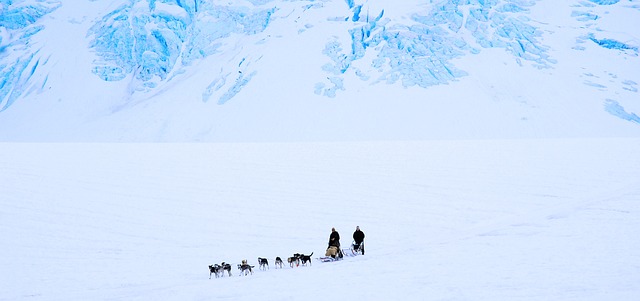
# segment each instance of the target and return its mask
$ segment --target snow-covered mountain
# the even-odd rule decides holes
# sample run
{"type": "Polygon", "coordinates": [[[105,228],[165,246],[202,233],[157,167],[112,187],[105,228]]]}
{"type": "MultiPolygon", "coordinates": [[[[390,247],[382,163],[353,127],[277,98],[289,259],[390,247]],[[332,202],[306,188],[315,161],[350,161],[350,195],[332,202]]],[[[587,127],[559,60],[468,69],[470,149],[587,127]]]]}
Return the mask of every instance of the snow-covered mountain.
{"type": "Polygon", "coordinates": [[[429,1],[281,0],[212,1],[190,0],[69,1],[59,0],[0,0],[0,141],[267,141],[559,137],[630,136],[640,135],[640,49],[640,2],[636,0],[584,0],[580,1],[528,0],[434,0],[429,1]]]}

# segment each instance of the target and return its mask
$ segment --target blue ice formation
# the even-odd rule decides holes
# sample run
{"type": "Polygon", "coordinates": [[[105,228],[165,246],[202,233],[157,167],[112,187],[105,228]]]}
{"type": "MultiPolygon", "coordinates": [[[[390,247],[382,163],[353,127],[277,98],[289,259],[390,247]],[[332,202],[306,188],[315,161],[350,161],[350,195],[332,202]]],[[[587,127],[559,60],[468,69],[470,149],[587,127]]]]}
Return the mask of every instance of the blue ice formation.
{"type": "Polygon", "coordinates": [[[602,89],[606,89],[607,87],[601,84],[595,83],[587,80],[587,81],[584,82],[584,84],[595,88],[602,89]]]}
{"type": "Polygon", "coordinates": [[[355,5],[355,1],[353,0],[345,0],[347,4],[349,9],[353,9],[355,5]]]}
{"type": "MultiPolygon", "coordinates": [[[[245,74],[241,72],[237,76],[233,85],[219,98],[217,103],[221,105],[224,104],[231,99],[244,88],[257,73],[258,72],[254,71],[249,74],[245,76],[245,74]]],[[[212,81],[202,95],[203,102],[208,102],[211,96],[217,91],[218,91],[224,87],[229,76],[228,74],[219,77],[212,81]]]]}
{"type": "Polygon", "coordinates": [[[60,7],[60,1],[39,1],[33,5],[23,0],[0,0],[0,113],[9,107],[21,96],[25,94],[30,87],[32,78],[39,66],[46,64],[47,58],[40,58],[39,51],[31,42],[32,37],[42,31],[44,27],[36,24],[39,19],[60,7]]]}
{"type": "MultiPolygon", "coordinates": [[[[523,0],[451,0],[438,2],[430,11],[417,12],[411,16],[414,25],[388,25],[388,19],[384,19],[384,10],[373,16],[361,16],[362,7],[349,0],[348,5],[353,14],[352,21],[360,25],[348,31],[351,37],[351,46],[344,46],[336,41],[330,41],[325,47],[324,53],[333,63],[323,66],[323,70],[333,76],[341,76],[349,70],[353,71],[364,80],[368,80],[368,76],[361,76],[361,70],[352,67],[354,62],[363,59],[367,52],[373,51],[376,56],[369,64],[383,75],[376,80],[391,83],[401,81],[404,87],[417,86],[424,88],[447,83],[467,75],[465,71],[457,68],[452,64],[453,59],[466,55],[479,53],[481,48],[501,48],[511,53],[519,64],[529,61],[539,68],[547,68],[556,62],[548,54],[548,48],[539,41],[541,33],[524,14],[536,2],[523,0]],[[473,36],[472,40],[466,40],[465,31],[473,36]]],[[[334,85],[322,90],[323,84],[316,84],[315,93],[321,95],[334,95],[334,85]]],[[[341,18],[334,18],[335,22],[341,18]]]]}
{"type": "Polygon", "coordinates": [[[598,19],[599,17],[598,15],[594,14],[591,12],[587,12],[573,11],[571,15],[571,16],[576,18],[579,21],[593,21],[598,19]]]}
{"type": "MultiPolygon", "coordinates": [[[[145,4],[146,0],[135,0],[121,6],[105,16],[89,30],[89,34],[93,39],[90,46],[101,59],[95,63],[93,72],[105,81],[119,81],[130,75],[147,87],[153,87],[157,82],[166,80],[169,76],[183,65],[187,66],[218,51],[222,44],[218,40],[234,34],[252,35],[265,31],[276,8],[255,10],[245,7],[234,7],[218,6],[199,0],[184,1],[176,0],[148,0],[148,9],[140,9],[140,4],[145,4]],[[179,8],[178,12],[170,13],[163,9],[167,5],[173,8],[179,8]],[[177,65],[178,60],[181,65],[177,65]]],[[[252,1],[257,4],[263,4],[270,1],[252,1]]]]}
{"type": "MultiPolygon", "coordinates": [[[[576,7],[594,7],[598,5],[604,6],[605,5],[610,5],[617,4],[621,0],[588,0],[588,2],[584,1],[581,2],[580,5],[576,5],[576,7]]],[[[588,12],[577,11],[573,11],[571,16],[574,17],[579,21],[593,21],[599,19],[599,16],[590,11],[588,12]]],[[[633,0],[628,1],[632,2],[633,0]]],[[[634,6],[629,6],[632,7],[634,6]]]]}
{"type": "Polygon", "coordinates": [[[605,111],[606,111],[612,115],[613,115],[622,119],[640,124],[640,117],[634,113],[627,112],[617,101],[611,99],[607,99],[605,102],[604,107],[605,105],[605,111]]]}
{"type": "Polygon", "coordinates": [[[589,1],[596,4],[601,5],[610,5],[615,4],[619,2],[619,0],[587,0],[589,1]]]}
{"type": "Polygon", "coordinates": [[[593,34],[589,34],[587,37],[588,39],[601,46],[608,49],[621,50],[632,50],[636,52],[638,52],[638,47],[629,45],[612,39],[597,39],[593,34]]]}

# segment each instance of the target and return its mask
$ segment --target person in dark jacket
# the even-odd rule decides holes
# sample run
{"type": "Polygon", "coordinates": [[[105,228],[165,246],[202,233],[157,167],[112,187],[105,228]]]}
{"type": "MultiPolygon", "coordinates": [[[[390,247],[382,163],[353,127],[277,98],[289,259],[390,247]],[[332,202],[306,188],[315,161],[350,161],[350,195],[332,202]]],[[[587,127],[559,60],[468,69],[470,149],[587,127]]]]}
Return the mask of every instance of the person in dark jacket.
{"type": "Polygon", "coordinates": [[[340,237],[340,236],[338,232],[337,232],[335,228],[332,228],[332,232],[330,235],[329,242],[329,246],[334,246],[338,248],[340,247],[340,241],[339,243],[340,237]]]}
{"type": "Polygon", "coordinates": [[[365,234],[360,230],[359,226],[357,226],[355,231],[353,234],[354,244],[354,249],[356,249],[360,248],[362,252],[362,255],[364,255],[364,245],[362,245],[363,241],[365,237],[365,234]]]}
{"type": "Polygon", "coordinates": [[[326,256],[330,256],[335,258],[337,254],[339,257],[343,257],[339,255],[341,255],[340,248],[340,237],[339,233],[334,229],[336,228],[332,228],[332,232],[330,235],[327,252],[326,251],[326,256]]]}

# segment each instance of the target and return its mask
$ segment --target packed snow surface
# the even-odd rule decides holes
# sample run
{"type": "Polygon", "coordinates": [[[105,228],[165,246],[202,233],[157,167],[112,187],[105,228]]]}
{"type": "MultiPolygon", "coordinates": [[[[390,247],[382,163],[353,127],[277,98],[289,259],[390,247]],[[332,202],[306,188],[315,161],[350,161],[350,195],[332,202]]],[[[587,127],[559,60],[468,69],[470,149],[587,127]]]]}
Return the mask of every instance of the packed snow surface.
{"type": "Polygon", "coordinates": [[[637,238],[640,216],[640,139],[552,139],[548,140],[519,140],[262,144],[3,144],[0,150],[0,256],[0,300],[505,300],[636,300],[640,294],[640,242],[637,238]],[[273,259],[298,253],[323,255],[332,226],[340,232],[343,246],[349,245],[356,225],[366,233],[366,255],[330,263],[312,262],[310,266],[275,268],[273,259]],[[268,257],[271,269],[240,277],[236,265],[244,259],[257,267],[257,257],[268,257]],[[209,279],[208,265],[224,261],[233,264],[232,277],[209,279]]]}

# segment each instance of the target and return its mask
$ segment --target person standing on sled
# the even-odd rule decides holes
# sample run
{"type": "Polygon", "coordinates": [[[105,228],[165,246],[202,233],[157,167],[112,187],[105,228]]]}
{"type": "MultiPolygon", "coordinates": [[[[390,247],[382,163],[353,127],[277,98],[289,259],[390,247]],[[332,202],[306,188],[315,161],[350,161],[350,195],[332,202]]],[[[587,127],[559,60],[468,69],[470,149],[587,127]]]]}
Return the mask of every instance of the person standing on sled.
{"type": "Polygon", "coordinates": [[[353,236],[354,244],[353,249],[356,250],[360,249],[363,256],[364,254],[364,248],[363,241],[365,237],[365,234],[360,230],[359,226],[357,226],[355,232],[354,231],[353,236]]]}
{"type": "MultiPolygon", "coordinates": [[[[340,248],[340,237],[339,233],[334,229],[336,228],[332,228],[332,233],[330,234],[329,241],[328,245],[329,245],[327,250],[325,256],[330,256],[336,259],[336,255],[341,255],[340,248]]],[[[341,257],[343,256],[338,256],[341,257]]]]}

